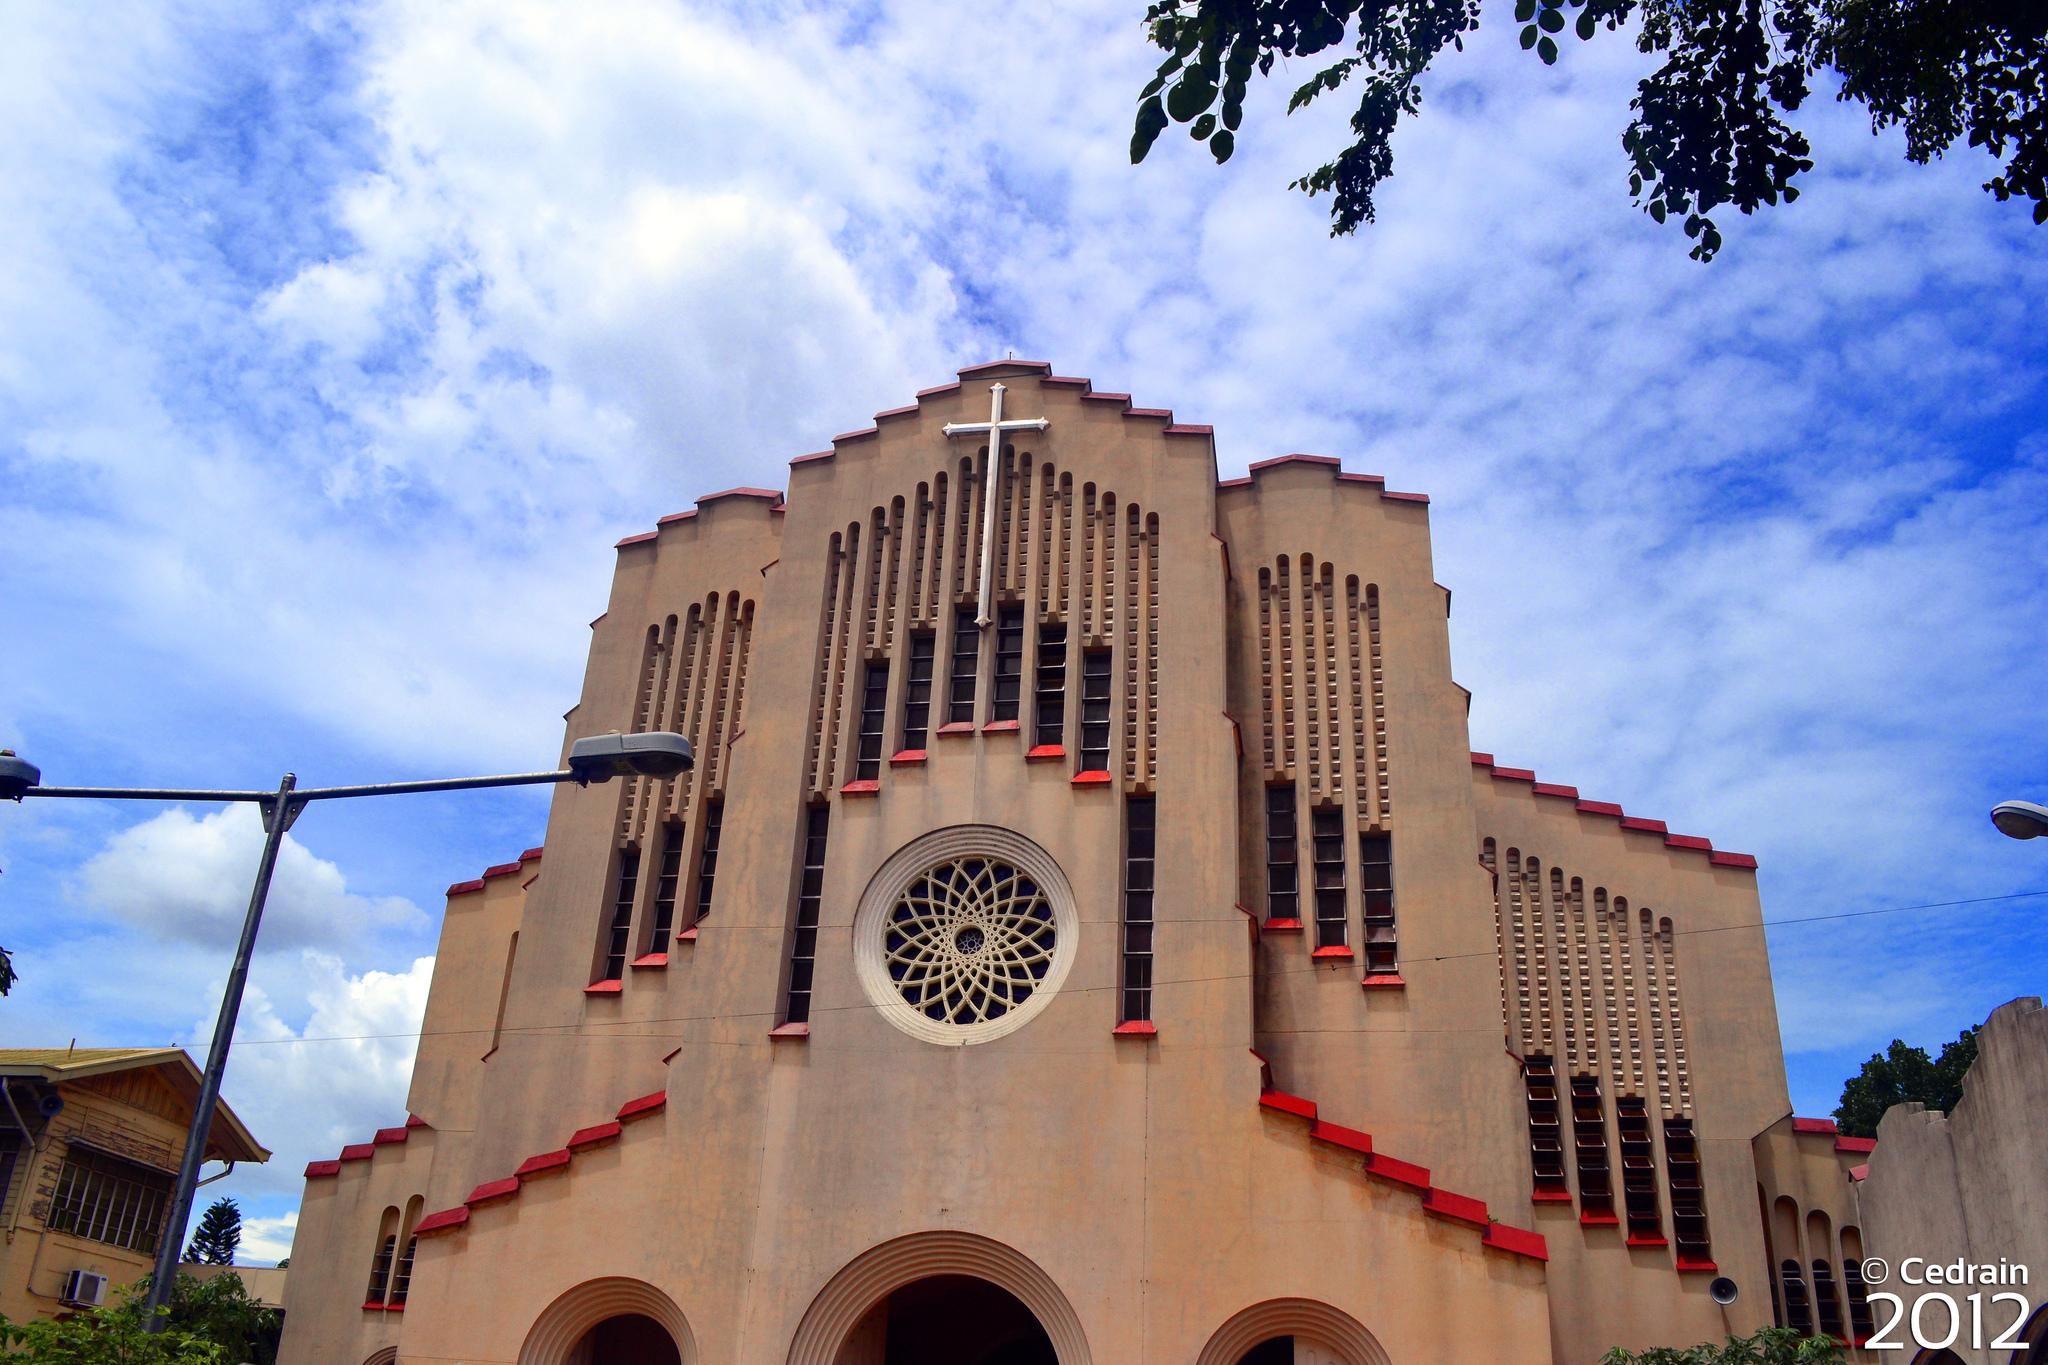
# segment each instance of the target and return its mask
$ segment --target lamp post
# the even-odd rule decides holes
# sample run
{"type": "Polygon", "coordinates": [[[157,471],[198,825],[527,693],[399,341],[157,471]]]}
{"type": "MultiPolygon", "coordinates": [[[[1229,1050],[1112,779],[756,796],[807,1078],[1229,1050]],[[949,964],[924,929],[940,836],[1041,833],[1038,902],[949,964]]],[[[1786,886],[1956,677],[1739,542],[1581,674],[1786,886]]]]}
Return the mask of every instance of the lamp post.
{"type": "Polygon", "coordinates": [[[2012,838],[2022,840],[2048,836],[2048,806],[2022,800],[2009,800],[1994,806],[1990,814],[1992,822],[2000,832],[2012,838]]]}
{"type": "Polygon", "coordinates": [[[690,740],[671,731],[627,735],[614,733],[577,740],[570,748],[567,768],[556,771],[305,789],[297,788],[295,774],[285,773],[275,791],[44,787],[39,769],[8,750],[0,750],[0,799],[53,798],[238,803],[258,805],[266,835],[236,952],[222,1000],[151,1280],[145,1311],[148,1331],[161,1331],[164,1321],[158,1311],[169,1301],[182,1240],[245,987],[249,965],[283,837],[306,805],[321,800],[575,782],[580,786],[621,776],[671,777],[694,766],[690,740]]]}

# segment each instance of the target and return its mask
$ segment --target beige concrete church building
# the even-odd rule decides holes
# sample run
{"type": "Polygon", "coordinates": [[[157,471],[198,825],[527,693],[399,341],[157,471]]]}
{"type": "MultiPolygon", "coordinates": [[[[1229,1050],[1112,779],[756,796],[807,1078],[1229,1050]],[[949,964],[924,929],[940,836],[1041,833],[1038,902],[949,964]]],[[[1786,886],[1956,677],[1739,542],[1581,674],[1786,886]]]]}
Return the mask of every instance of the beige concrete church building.
{"type": "Polygon", "coordinates": [[[694,772],[558,792],[543,845],[452,887],[406,1117],[309,1169],[287,1300],[286,1365],[398,1361],[594,1365],[1434,1365],[1438,1362],[1593,1362],[1606,1347],[1687,1344],[1777,1321],[1853,1339],[1869,1333],[1848,1175],[1871,1147],[1790,1114],[1753,860],[1472,750],[1431,555],[1428,500],[1319,456],[1281,456],[1219,481],[1212,432],[1032,362],[976,366],[792,464],[788,493],[735,488],[625,540],[567,735],[676,729],[695,743],[694,772]]]}

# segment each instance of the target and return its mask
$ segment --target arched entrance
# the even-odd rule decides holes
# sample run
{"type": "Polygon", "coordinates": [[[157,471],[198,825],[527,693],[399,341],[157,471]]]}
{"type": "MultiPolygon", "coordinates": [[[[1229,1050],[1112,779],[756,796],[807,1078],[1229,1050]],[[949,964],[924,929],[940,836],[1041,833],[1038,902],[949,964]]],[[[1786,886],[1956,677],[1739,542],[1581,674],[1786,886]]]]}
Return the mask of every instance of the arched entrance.
{"type": "Polygon", "coordinates": [[[849,1261],[818,1292],[792,1338],[787,1365],[1049,1365],[1093,1365],[1086,1339],[1069,1301],[1042,1268],[1021,1253],[992,1239],[958,1231],[927,1231],[883,1242],[849,1261]],[[917,1355],[934,1336],[934,1324],[966,1323],[975,1334],[970,1341],[953,1340],[942,1355],[917,1355]]]}
{"type": "Polygon", "coordinates": [[[912,1282],[891,1292],[865,1315],[841,1347],[835,1365],[1057,1365],[1058,1359],[1046,1330],[1019,1298],[995,1284],[969,1275],[939,1275],[912,1282]]]}
{"type": "Polygon", "coordinates": [[[518,1365],[699,1365],[695,1342],[683,1313],[665,1293],[642,1281],[610,1276],[582,1283],[557,1297],[537,1318],[518,1355],[518,1365]]]}
{"type": "Polygon", "coordinates": [[[1376,1339],[1355,1319],[1328,1304],[1306,1299],[1273,1299],[1245,1308],[1223,1324],[1211,1338],[1198,1357],[1197,1365],[1389,1365],[1388,1358],[1376,1339]]]}

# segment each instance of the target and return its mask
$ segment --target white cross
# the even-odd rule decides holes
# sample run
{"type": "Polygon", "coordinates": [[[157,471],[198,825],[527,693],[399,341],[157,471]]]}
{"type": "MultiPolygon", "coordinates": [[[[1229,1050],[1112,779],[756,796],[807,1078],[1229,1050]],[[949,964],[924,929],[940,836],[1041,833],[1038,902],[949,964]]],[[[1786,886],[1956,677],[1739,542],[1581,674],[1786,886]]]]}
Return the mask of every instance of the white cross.
{"type": "Polygon", "coordinates": [[[946,436],[989,434],[988,454],[983,466],[984,510],[981,549],[981,570],[976,622],[983,628],[991,623],[990,606],[992,597],[993,551],[998,486],[995,476],[995,462],[1000,458],[1001,438],[1004,433],[1017,430],[1045,430],[1049,424],[1046,418],[1004,420],[1002,414],[1005,385],[997,382],[991,386],[991,414],[988,423],[947,423],[942,430],[946,436]]]}

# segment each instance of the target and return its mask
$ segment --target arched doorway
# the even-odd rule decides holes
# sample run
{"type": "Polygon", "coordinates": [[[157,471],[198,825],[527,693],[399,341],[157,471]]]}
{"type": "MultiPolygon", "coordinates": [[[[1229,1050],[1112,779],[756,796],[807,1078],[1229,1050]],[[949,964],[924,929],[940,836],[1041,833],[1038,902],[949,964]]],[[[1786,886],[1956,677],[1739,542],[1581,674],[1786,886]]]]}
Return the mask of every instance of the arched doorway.
{"type": "Polygon", "coordinates": [[[1216,1331],[1197,1358],[1197,1365],[1389,1365],[1386,1354],[1372,1334],[1349,1315],[1325,1303],[1306,1299],[1273,1299],[1251,1306],[1237,1313],[1216,1331]]]}
{"type": "Polygon", "coordinates": [[[651,1317],[637,1313],[626,1313],[603,1319],[590,1327],[568,1354],[564,1365],[682,1365],[679,1349],[665,1328],[651,1317]]]}
{"type": "Polygon", "coordinates": [[[536,1319],[518,1356],[518,1365],[698,1365],[698,1353],[687,1321],[678,1306],[662,1291],[644,1282],[618,1276],[584,1282],[558,1296],[536,1319]]]}
{"type": "Polygon", "coordinates": [[[1058,1365],[1058,1358],[1047,1332],[1027,1306],[1012,1293],[984,1279],[965,1275],[938,1275],[908,1283],[885,1296],[862,1318],[841,1348],[835,1365],[1058,1365]]]}
{"type": "Polygon", "coordinates": [[[920,1321],[942,1321],[980,1311],[990,1314],[990,1325],[1009,1324],[1019,1329],[1006,1334],[993,1330],[977,1341],[986,1356],[965,1355],[957,1342],[948,1353],[927,1358],[949,1365],[1093,1365],[1088,1344],[1072,1305],[1047,1273],[1022,1252],[989,1238],[952,1229],[910,1234],[872,1247],[849,1261],[821,1287],[795,1331],[787,1357],[788,1365],[897,1365],[889,1342],[892,1313],[898,1326],[895,1350],[923,1349],[920,1321]]]}

